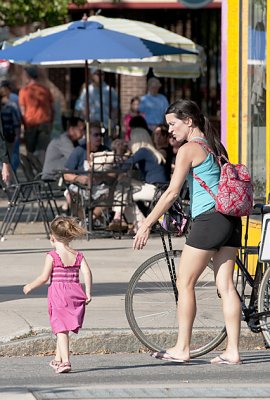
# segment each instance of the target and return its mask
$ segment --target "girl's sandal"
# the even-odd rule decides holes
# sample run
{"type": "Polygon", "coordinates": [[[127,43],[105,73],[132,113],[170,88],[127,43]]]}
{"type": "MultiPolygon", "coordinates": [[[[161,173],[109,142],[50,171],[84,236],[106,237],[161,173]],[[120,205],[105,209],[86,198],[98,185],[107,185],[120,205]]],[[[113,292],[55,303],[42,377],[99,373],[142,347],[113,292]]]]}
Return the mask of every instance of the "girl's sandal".
{"type": "Polygon", "coordinates": [[[51,360],[49,364],[49,366],[53,368],[54,370],[58,370],[57,369],[61,363],[61,361],[53,360],[51,360]]]}
{"type": "Polygon", "coordinates": [[[66,362],[64,363],[60,363],[58,367],[55,371],[57,373],[67,373],[71,371],[71,366],[70,362],[66,362]]]}

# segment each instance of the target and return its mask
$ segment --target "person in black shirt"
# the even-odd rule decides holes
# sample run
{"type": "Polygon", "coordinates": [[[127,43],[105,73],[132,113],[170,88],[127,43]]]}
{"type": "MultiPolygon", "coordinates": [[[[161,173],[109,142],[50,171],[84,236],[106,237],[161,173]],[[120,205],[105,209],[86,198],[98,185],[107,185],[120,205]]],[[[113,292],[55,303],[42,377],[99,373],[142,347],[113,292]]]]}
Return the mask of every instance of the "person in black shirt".
{"type": "Polygon", "coordinates": [[[10,171],[9,158],[6,143],[3,133],[2,124],[0,118],[0,162],[4,163],[3,164],[2,169],[2,178],[5,183],[8,183],[10,176],[10,171]]]}

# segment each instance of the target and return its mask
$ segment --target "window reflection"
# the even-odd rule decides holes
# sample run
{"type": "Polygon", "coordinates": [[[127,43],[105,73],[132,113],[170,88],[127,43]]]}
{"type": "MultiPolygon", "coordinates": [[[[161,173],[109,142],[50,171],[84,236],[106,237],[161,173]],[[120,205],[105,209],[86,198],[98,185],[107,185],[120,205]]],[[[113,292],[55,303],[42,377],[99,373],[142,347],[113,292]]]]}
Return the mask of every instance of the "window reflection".
{"type": "Polygon", "coordinates": [[[254,184],[256,197],[265,197],[266,175],[266,9],[267,5],[266,0],[249,0],[249,14],[248,45],[248,136],[247,145],[248,163],[251,171],[254,184]]]}

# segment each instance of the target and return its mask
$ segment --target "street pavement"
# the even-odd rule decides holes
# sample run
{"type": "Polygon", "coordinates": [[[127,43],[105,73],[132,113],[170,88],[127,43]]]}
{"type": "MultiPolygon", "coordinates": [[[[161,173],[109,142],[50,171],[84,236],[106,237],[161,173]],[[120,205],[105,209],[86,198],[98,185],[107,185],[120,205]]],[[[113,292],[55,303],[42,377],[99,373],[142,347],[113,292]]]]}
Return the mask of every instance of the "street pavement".
{"type": "Polygon", "coordinates": [[[147,354],[134,354],[79,355],[71,357],[72,369],[71,373],[58,375],[47,365],[52,357],[22,357],[0,358],[0,400],[17,400],[94,399],[169,399],[173,398],[214,399],[227,399],[238,398],[245,399],[270,398],[270,385],[269,381],[270,369],[270,351],[242,352],[243,365],[211,365],[208,360],[216,353],[193,360],[188,364],[177,364],[155,360],[147,354]]]}
{"type": "MultiPolygon", "coordinates": [[[[242,345],[242,350],[253,349],[252,353],[246,353],[245,364],[235,367],[214,366],[209,365],[209,355],[195,360],[188,365],[180,365],[158,362],[150,357],[142,347],[129,328],[125,314],[124,300],[128,282],[139,265],[151,256],[163,251],[160,238],[156,236],[151,237],[144,251],[132,251],[132,238],[125,237],[120,240],[112,238],[96,238],[74,242],[74,247],[84,252],[93,272],[94,282],[94,297],[92,303],[88,306],[83,328],[78,335],[72,335],[71,341],[73,373],[57,377],[47,365],[53,354],[56,340],[51,333],[47,311],[46,286],[38,289],[28,296],[23,295],[22,286],[37,276],[42,270],[46,253],[51,248],[41,223],[20,223],[14,235],[8,235],[5,241],[0,242],[1,283],[0,288],[0,400],[62,399],[139,398],[226,398],[232,397],[253,398],[270,398],[269,385],[270,357],[268,352],[254,351],[257,346],[263,345],[260,335],[251,334],[247,329],[242,329],[242,335],[245,339],[242,345]],[[219,382],[221,387],[215,386],[219,382]]],[[[173,239],[173,248],[182,248],[184,239],[173,239]]]]}
{"type": "MultiPolygon", "coordinates": [[[[5,241],[0,242],[1,283],[0,288],[0,356],[14,356],[44,354],[54,351],[55,339],[51,332],[47,310],[46,285],[37,289],[27,296],[22,293],[23,285],[36,277],[42,270],[46,252],[51,251],[50,243],[46,237],[41,223],[28,224],[22,223],[17,229],[15,235],[8,235],[5,241]]],[[[135,252],[132,248],[132,238],[126,236],[120,240],[112,238],[99,238],[74,242],[74,247],[84,252],[92,270],[94,283],[93,300],[87,308],[84,324],[78,335],[72,334],[71,339],[71,350],[75,353],[111,352],[138,351],[142,346],[132,333],[128,324],[125,313],[125,295],[130,278],[139,265],[151,256],[163,251],[160,237],[152,236],[144,250],[135,252]]],[[[252,334],[243,326],[242,335],[245,349],[252,349],[258,345],[262,345],[261,336],[252,334]]],[[[183,238],[173,238],[173,249],[182,248],[184,242],[183,238]]],[[[221,311],[216,319],[218,325],[223,326],[221,311]]],[[[205,303],[201,312],[206,314],[210,305],[205,303]]]]}

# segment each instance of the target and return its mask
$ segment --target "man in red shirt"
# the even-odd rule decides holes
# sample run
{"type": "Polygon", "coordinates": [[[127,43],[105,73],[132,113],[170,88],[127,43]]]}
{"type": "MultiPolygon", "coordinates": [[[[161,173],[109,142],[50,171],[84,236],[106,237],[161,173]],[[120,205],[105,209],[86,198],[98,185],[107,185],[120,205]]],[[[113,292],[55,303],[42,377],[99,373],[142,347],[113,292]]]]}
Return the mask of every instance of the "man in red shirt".
{"type": "Polygon", "coordinates": [[[24,135],[26,147],[28,153],[35,153],[40,159],[42,163],[44,160],[45,152],[50,140],[50,136],[53,119],[53,98],[49,89],[37,82],[38,74],[36,67],[27,67],[25,70],[27,82],[26,86],[21,89],[19,93],[19,103],[23,119],[24,127],[24,135]]]}

